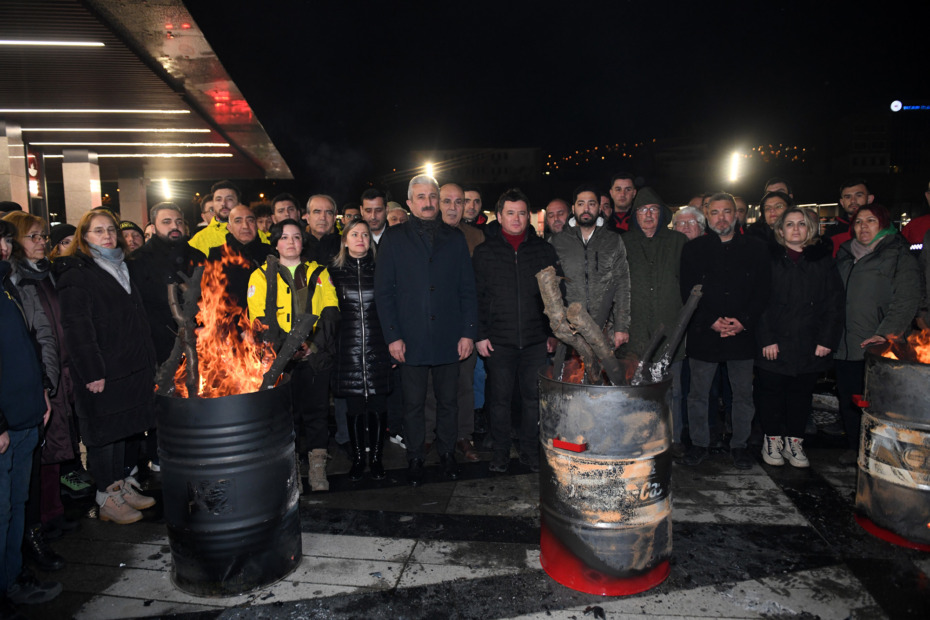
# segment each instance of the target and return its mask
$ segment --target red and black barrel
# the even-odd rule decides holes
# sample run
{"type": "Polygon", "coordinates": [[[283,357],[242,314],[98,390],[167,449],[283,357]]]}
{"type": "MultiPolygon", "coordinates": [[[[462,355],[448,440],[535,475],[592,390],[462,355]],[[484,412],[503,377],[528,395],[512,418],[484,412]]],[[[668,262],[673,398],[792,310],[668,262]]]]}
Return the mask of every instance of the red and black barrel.
{"type": "Polygon", "coordinates": [[[629,595],[655,587],[667,578],[672,547],[671,502],[671,417],[666,397],[672,380],[635,386],[602,386],[571,383],[551,379],[551,367],[540,375],[540,437],[543,455],[540,471],[541,511],[541,565],[555,581],[576,590],[600,595],[629,595]]]}

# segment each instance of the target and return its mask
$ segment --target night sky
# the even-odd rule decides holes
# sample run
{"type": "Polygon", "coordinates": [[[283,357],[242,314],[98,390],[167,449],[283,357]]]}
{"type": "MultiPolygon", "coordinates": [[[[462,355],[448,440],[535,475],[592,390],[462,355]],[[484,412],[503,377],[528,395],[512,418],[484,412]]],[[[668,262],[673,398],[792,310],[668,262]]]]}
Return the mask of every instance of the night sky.
{"type": "Polygon", "coordinates": [[[193,16],[295,174],[304,183],[342,189],[414,163],[407,158],[411,149],[478,147],[539,147],[551,152],[611,142],[680,138],[713,143],[816,143],[826,140],[825,123],[851,113],[885,111],[892,100],[930,102],[928,39],[924,17],[893,3],[877,3],[866,12],[857,12],[858,3],[768,2],[716,3],[712,2],[492,3],[304,2],[269,0],[242,4],[209,0],[186,3],[193,16]]]}

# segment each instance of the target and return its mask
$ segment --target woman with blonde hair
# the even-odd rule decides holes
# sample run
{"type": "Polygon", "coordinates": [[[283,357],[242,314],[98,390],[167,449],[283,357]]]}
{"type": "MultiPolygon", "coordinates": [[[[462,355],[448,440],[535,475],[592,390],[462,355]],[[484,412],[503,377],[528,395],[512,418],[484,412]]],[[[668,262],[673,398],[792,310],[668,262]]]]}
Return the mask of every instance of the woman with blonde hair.
{"type": "Polygon", "coordinates": [[[818,376],[832,366],[832,353],[836,350],[842,328],[842,283],[832,257],[832,248],[821,242],[817,234],[820,219],[806,208],[786,207],[773,224],[776,243],[769,246],[772,253],[772,280],[768,306],[761,316],[757,331],[756,377],[754,399],[764,435],[762,455],[765,463],[778,467],[787,462],[795,467],[809,467],[809,461],[803,449],[804,430],[811,411],[812,395],[818,376]]]}
{"type": "Polygon", "coordinates": [[[382,459],[387,422],[387,396],[390,391],[391,358],[382,331],[375,304],[374,283],[375,262],[369,226],[365,221],[357,219],[349,222],[344,228],[339,254],[334,258],[330,273],[338,295],[341,317],[337,338],[337,350],[334,380],[335,395],[346,399],[348,407],[348,425],[352,463],[349,478],[354,481],[361,479],[367,462],[373,479],[379,480],[385,477],[382,459]]]}

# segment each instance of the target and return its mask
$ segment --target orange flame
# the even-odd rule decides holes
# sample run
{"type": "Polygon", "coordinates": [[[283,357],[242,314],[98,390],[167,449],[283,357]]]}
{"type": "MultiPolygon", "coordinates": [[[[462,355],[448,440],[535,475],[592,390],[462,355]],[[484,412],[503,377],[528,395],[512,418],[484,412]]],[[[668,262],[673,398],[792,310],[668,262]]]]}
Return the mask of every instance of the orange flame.
{"type": "MultiPolygon", "coordinates": [[[[923,330],[910,334],[906,340],[907,345],[913,353],[913,360],[925,364],[930,364],[930,330],[923,330]]],[[[888,346],[886,350],[882,353],[882,356],[890,359],[899,360],[899,356],[894,353],[894,347],[888,346]]],[[[904,346],[902,342],[900,346],[904,346]]]]}
{"type": "Polygon", "coordinates": [[[576,354],[565,360],[562,373],[562,382],[581,384],[584,383],[585,370],[584,361],[576,354]]]}
{"type": "MultiPolygon", "coordinates": [[[[197,315],[196,346],[199,365],[199,384],[198,395],[205,398],[213,398],[257,391],[261,386],[264,373],[270,368],[275,356],[272,346],[260,339],[260,328],[255,330],[248,320],[246,312],[227,295],[228,279],[224,271],[226,266],[251,270],[251,265],[248,260],[224,247],[221,260],[206,262],[201,286],[202,294],[197,315]]],[[[186,380],[188,360],[184,360],[174,376],[177,396],[187,397],[186,380]]]]}

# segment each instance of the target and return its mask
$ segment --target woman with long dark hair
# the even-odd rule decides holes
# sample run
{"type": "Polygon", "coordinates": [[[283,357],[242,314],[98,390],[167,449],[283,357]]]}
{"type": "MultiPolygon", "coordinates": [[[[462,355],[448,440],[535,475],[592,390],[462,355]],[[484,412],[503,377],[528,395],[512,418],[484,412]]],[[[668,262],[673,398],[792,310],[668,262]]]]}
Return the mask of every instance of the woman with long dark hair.
{"type": "Polygon", "coordinates": [[[387,420],[387,395],[390,391],[391,360],[375,307],[374,280],[375,262],[369,226],[362,220],[354,220],[345,225],[339,254],[334,258],[330,272],[338,295],[341,317],[337,339],[337,351],[334,382],[336,396],[347,398],[348,422],[352,461],[349,477],[354,481],[361,479],[366,463],[366,455],[372,477],[377,480],[385,477],[382,459],[387,420]]]}
{"type": "Polygon", "coordinates": [[[67,255],[59,259],[61,271],[58,283],[62,326],[74,373],[75,407],[82,439],[87,449],[88,468],[96,483],[100,519],[125,525],[142,519],[141,511],[154,505],[155,499],[140,494],[141,487],[134,477],[124,475],[126,439],[154,427],[154,384],[155,358],[149,327],[139,291],[132,282],[124,258],[128,252],[116,216],[106,209],[95,209],[82,216],[67,255]]]}

